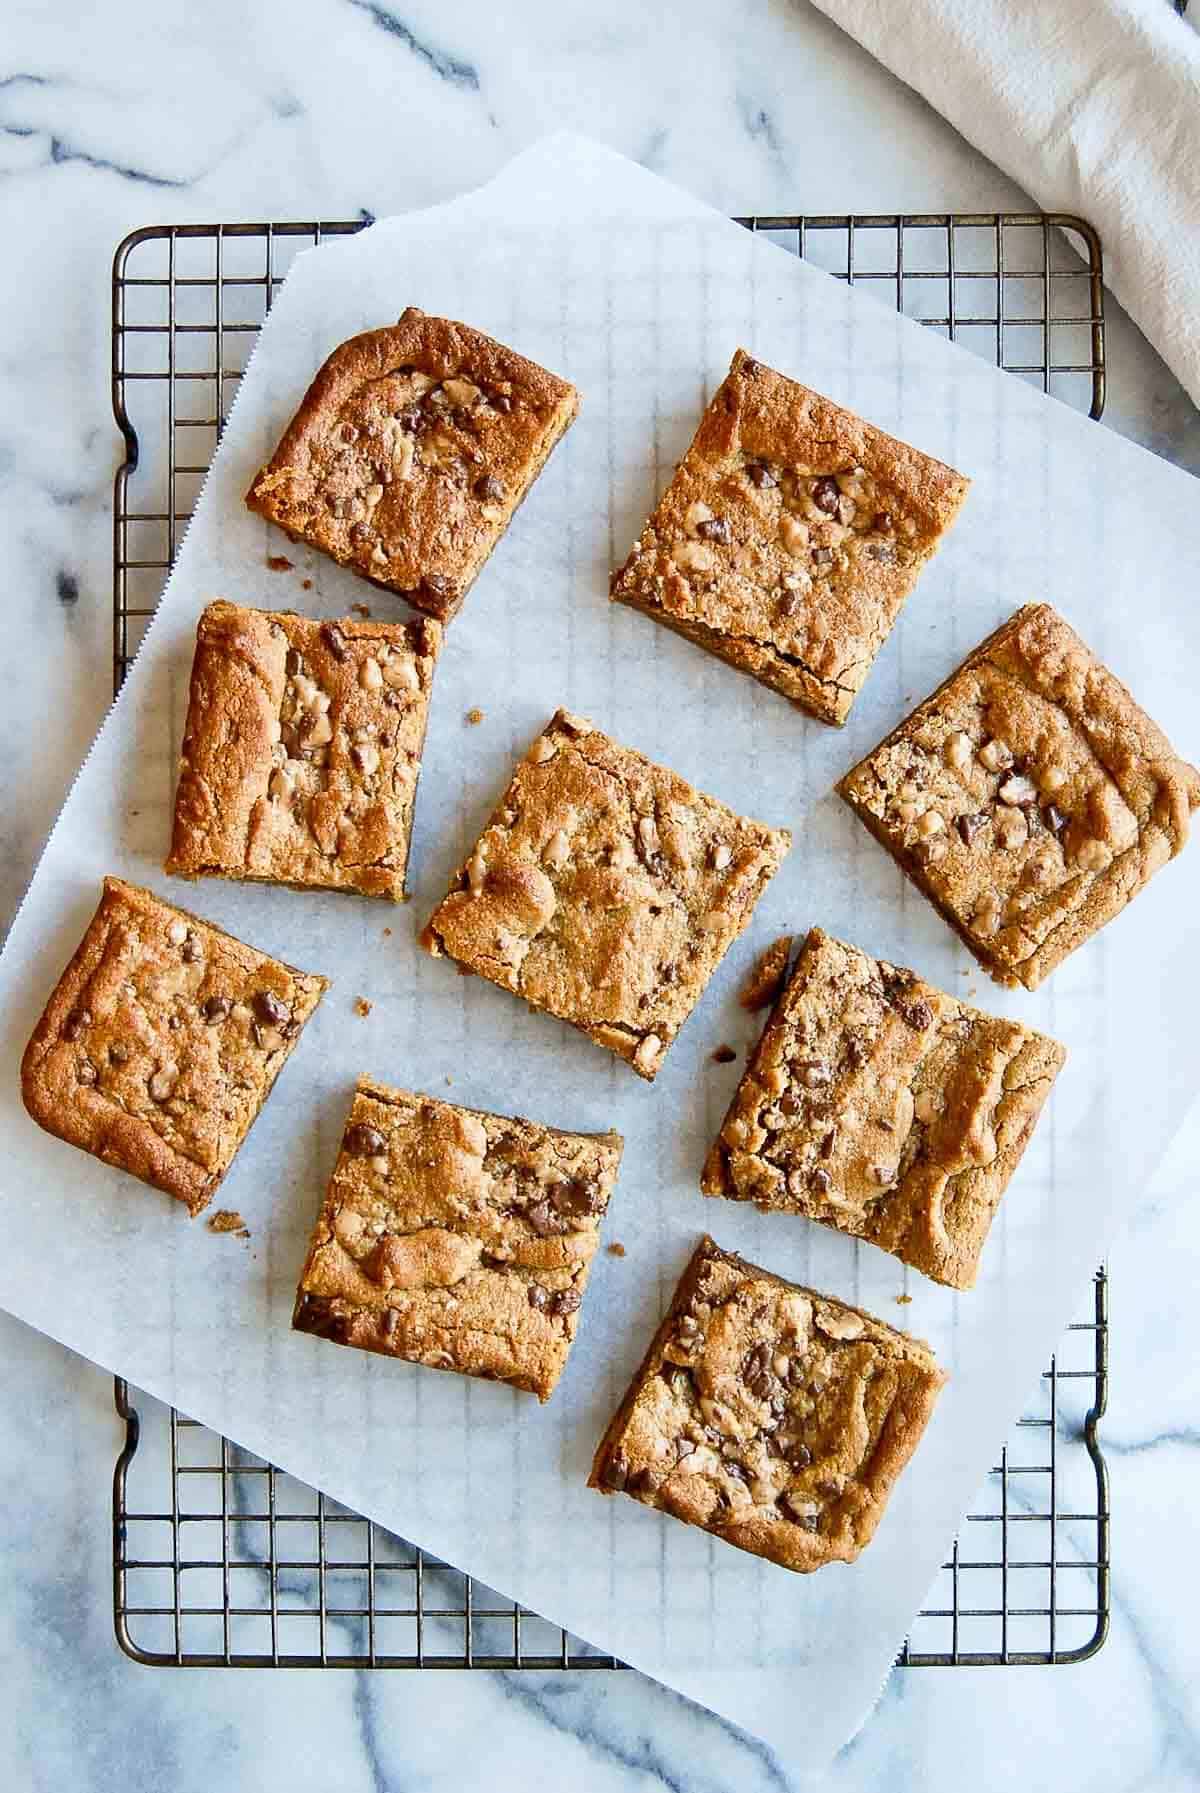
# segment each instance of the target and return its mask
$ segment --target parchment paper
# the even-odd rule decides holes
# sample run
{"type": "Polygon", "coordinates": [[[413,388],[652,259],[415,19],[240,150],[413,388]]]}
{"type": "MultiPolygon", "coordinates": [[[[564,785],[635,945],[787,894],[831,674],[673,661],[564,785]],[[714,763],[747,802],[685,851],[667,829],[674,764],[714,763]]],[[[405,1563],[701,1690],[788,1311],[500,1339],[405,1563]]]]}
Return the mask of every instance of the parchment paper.
{"type": "Polygon", "coordinates": [[[13,1313],[591,1641],[721,1712],[816,1772],[865,1716],[954,1531],[1117,1221],[1135,1207],[1191,1096],[1200,981],[1195,931],[1200,848],[1162,873],[1128,911],[1032,996],[993,988],[830,790],[836,778],[1019,602],[1052,598],[1192,758],[1198,753],[1200,503],[1194,481],[765,243],[605,150],[560,137],[525,154],[484,191],[304,255],[265,328],[157,620],[62,814],[0,964],[4,1222],[0,1299],[13,1313]],[[382,616],[403,605],[296,548],[294,575],[265,569],[286,542],[243,509],[242,494],[324,355],[350,333],[394,319],[408,303],[472,321],[577,382],[584,408],[452,627],[436,683],[413,855],[415,900],[407,907],[214,881],[189,886],[161,874],[196,615],[213,595],[336,616],[363,598],[382,616]],[[712,1064],[714,1046],[754,1036],[734,994],[754,954],[779,932],[815,923],[1065,1039],[1072,1056],[994,1226],[977,1290],[958,1297],[823,1228],[698,1195],[701,1160],[743,1064],[712,1064]],[[969,504],[888,641],[844,731],[833,731],[605,596],[609,566],[623,557],[738,343],[973,476],[969,504]],[[531,736],[562,702],[746,812],[794,828],[796,846],[651,1088],[575,1032],[417,950],[415,937],[531,736]],[[592,1449],[699,1232],[928,1336],[954,1379],[871,1547],[858,1564],[796,1578],[636,1505],[585,1490],[592,1449]],[[628,1146],[604,1236],[628,1252],[597,1259],[569,1369],[548,1407],[505,1388],[372,1358],[289,1332],[294,1283],[357,1073],[574,1128],[620,1127],[628,1146]],[[221,1191],[254,1232],[250,1249],[188,1221],[180,1206],[40,1133],[21,1110],[16,1064],[42,1004],[92,912],[105,870],[148,883],[253,942],[336,979],[221,1191]]]}

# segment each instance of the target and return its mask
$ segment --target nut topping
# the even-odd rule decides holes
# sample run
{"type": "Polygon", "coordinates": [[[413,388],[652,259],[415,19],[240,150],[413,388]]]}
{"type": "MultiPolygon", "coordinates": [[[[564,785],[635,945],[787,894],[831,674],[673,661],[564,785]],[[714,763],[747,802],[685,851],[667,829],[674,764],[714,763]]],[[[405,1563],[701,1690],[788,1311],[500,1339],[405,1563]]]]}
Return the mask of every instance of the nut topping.
{"type": "Polygon", "coordinates": [[[988,771],[997,772],[1006,770],[1013,765],[1013,753],[1003,742],[991,738],[981,746],[978,755],[979,761],[988,771]]]}
{"type": "Polygon", "coordinates": [[[998,788],[997,795],[1000,801],[1011,806],[1022,807],[1036,803],[1038,794],[1035,786],[1029,778],[1022,774],[1013,773],[1003,780],[998,788]]]}

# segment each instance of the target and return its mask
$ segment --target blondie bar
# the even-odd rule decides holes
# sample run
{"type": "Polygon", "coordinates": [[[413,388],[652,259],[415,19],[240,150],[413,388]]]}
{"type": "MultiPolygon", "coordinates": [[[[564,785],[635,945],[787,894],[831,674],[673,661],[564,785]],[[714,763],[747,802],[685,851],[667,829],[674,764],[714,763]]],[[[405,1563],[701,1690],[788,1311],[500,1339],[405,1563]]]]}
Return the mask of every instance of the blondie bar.
{"type": "Polygon", "coordinates": [[[1113,918],[1187,841],[1191,813],[1200,807],[1200,773],[1177,756],[1162,732],[1050,605],[1023,607],[970,654],[960,667],[838,785],[841,795],[961,937],[996,982],[1035,989],[1062,960],[1113,918]]]}
{"type": "Polygon", "coordinates": [[[351,891],[403,900],[414,806],[441,627],[431,620],[392,624],[351,620],[316,622],[289,613],[266,613],[216,601],[199,619],[167,872],[188,877],[208,875],[351,891]]]}
{"type": "Polygon", "coordinates": [[[548,1400],[568,1357],[602,1220],[618,1170],[623,1141],[618,1134],[577,1134],[393,1089],[363,1077],[359,1081],[335,1168],[300,1280],[292,1324],[297,1330],[433,1367],[512,1383],[548,1400]]]}
{"type": "Polygon", "coordinates": [[[869,956],[813,928],[805,940],[793,975],[776,1004],[704,1166],[702,1191],[816,1219],[881,1247],[942,1283],[964,1290],[973,1286],[989,1227],[1066,1055],[1060,1044],[1028,1027],[969,1007],[908,971],[869,956]]]}
{"type": "Polygon", "coordinates": [[[605,736],[589,722],[560,709],[520,763],[505,796],[422,936],[423,944],[579,1028],[651,1080],[730,944],[747,925],[756,902],[790,846],[790,832],[741,817],[675,774],[605,736]]]}
{"type": "Polygon", "coordinates": [[[409,307],[396,325],[358,335],[337,348],[320,369],[269,463],[255,477],[245,503],[282,529],[443,621],[452,617],[555,446],[578,412],[579,398],[574,386],[475,329],[409,307]]]}
{"type": "Polygon", "coordinates": [[[328,984],[323,977],[298,971],[146,891],[109,876],[94,918],[50,999],[21,1061],[22,1094],[28,1112],[45,1130],[183,1201],[194,1216],[209,1203],[328,984]]]}
{"type": "Polygon", "coordinates": [[[693,1256],[652,1344],[596,1453],[589,1485],[606,1493],[620,1491],[791,1570],[808,1572],[834,1561],[852,1562],[871,1540],[893,1487],[916,1448],[946,1378],[925,1344],[836,1299],[793,1284],[722,1249],[706,1236],[693,1256]]]}
{"type": "Polygon", "coordinates": [[[950,468],[887,435],[832,401],[765,367],[740,349],[706,412],[688,452],[612,585],[612,596],[677,631],[830,724],[842,723],[898,613],[966,497],[969,481],[950,468]]]}

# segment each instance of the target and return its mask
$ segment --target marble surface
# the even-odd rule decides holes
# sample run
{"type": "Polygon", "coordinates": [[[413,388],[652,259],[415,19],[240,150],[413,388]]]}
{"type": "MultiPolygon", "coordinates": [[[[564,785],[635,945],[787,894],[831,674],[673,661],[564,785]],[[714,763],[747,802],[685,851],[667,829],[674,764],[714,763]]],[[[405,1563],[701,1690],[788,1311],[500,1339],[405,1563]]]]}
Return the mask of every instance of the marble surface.
{"type": "MultiPolygon", "coordinates": [[[[120,9],[8,0],[0,40],[0,290],[0,562],[7,602],[8,675],[0,720],[8,798],[0,803],[0,921],[14,913],[48,827],[109,700],[111,479],[118,452],[108,404],[108,273],[113,246],[133,226],[160,221],[380,213],[433,202],[486,177],[516,149],[559,124],[584,129],[727,210],[982,209],[1024,203],[1011,184],[801,0],[709,0],[472,6],[464,0],[293,0],[292,5],[129,1],[120,9]]],[[[465,1789],[526,1786],[531,1774],[585,1789],[790,1789],[804,1761],[768,1758],[757,1745],[636,1676],[256,1674],[144,1671],[120,1656],[111,1639],[109,1472],[118,1442],[109,1377],[0,1315],[0,1777],[9,1789],[275,1789],[465,1789]]],[[[1113,1254],[1113,1405],[1103,1432],[1114,1484],[1114,1616],[1110,1641],[1094,1662],[1072,1669],[900,1673],[829,1779],[830,1790],[950,1793],[968,1776],[977,1793],[1023,1784],[1068,1793],[1170,1792],[1200,1785],[1200,1576],[1194,1499],[1200,1361],[1189,1343],[1200,1252],[1194,1192],[1200,1126],[1186,1140],[1113,1254]]],[[[1200,472],[1200,418],[1135,329],[1109,308],[1110,403],[1105,424],[1200,472]]]]}

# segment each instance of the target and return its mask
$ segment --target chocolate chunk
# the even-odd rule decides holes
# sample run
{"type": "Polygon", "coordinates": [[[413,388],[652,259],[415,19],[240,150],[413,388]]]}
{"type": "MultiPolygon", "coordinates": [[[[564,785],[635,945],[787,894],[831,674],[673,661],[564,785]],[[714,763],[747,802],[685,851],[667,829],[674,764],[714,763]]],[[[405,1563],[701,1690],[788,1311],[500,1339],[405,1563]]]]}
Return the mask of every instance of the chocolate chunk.
{"type": "Polygon", "coordinates": [[[547,1199],[559,1214],[576,1217],[588,1216],[597,1212],[603,1205],[603,1196],[596,1185],[580,1179],[575,1179],[553,1185],[547,1190],[547,1199]]]}
{"type": "Polygon", "coordinates": [[[213,1025],[227,1018],[231,1011],[232,1004],[229,998],[218,995],[211,995],[201,1004],[201,1013],[207,1025],[213,1025]]]}
{"type": "Polygon", "coordinates": [[[685,1367],[667,1361],[660,1366],[659,1375],[674,1395],[678,1398],[690,1401],[695,1393],[695,1387],[691,1372],[685,1367]]]}
{"type": "Polygon", "coordinates": [[[742,371],[744,376],[748,378],[756,378],[762,371],[761,364],[752,358],[748,357],[742,362],[742,371]]]}
{"type": "Polygon", "coordinates": [[[827,475],[815,480],[811,490],[811,501],[821,510],[830,516],[837,516],[841,499],[840,489],[835,478],[827,475]]]}
{"type": "Polygon", "coordinates": [[[198,939],[194,933],[189,933],[183,944],[180,955],[185,963],[197,963],[202,957],[202,950],[198,939]]]}
{"type": "Polygon", "coordinates": [[[301,672],[304,663],[301,655],[297,649],[292,647],[287,650],[285,661],[285,671],[288,678],[293,678],[301,672]]]}
{"type": "Polygon", "coordinates": [[[819,547],[813,551],[812,559],[815,566],[826,567],[832,564],[834,556],[831,548],[819,547]]]}
{"type": "Polygon", "coordinates": [[[398,1325],[398,1314],[394,1309],[388,1308],[383,1315],[379,1326],[383,1337],[390,1338],[396,1330],[398,1325]]]}
{"type": "Polygon", "coordinates": [[[527,1290],[527,1297],[529,1305],[537,1311],[545,1311],[549,1305],[550,1293],[541,1284],[531,1283],[527,1290]]]}
{"type": "Polygon", "coordinates": [[[810,1186],[816,1194],[827,1194],[832,1186],[832,1178],[829,1172],[822,1168],[818,1167],[811,1172],[809,1179],[810,1186]]]}
{"type": "Polygon", "coordinates": [[[877,511],[874,521],[874,527],[881,532],[890,533],[894,527],[892,514],[886,510],[877,511]]]}
{"type": "Polygon", "coordinates": [[[427,593],[438,598],[447,598],[453,593],[453,582],[445,576],[437,574],[428,574],[422,580],[422,586],[427,593]]]}
{"type": "Polygon", "coordinates": [[[563,1234],[571,1230],[569,1222],[554,1210],[549,1201],[544,1199],[530,1207],[527,1212],[527,1218],[531,1227],[538,1236],[544,1238],[563,1234]]]}
{"type": "Polygon", "coordinates": [[[98,1079],[97,1067],[89,1060],[85,1059],[80,1062],[76,1072],[77,1082],[83,1085],[92,1086],[96,1084],[98,1079]]]}
{"type": "Polygon", "coordinates": [[[1070,818],[1051,801],[1041,813],[1046,826],[1057,838],[1061,838],[1069,824],[1070,818]]]}
{"type": "Polygon", "coordinates": [[[653,1486],[653,1472],[648,1468],[642,1468],[628,1478],[625,1491],[632,1495],[637,1495],[649,1492],[653,1486]]]}
{"type": "Polygon", "coordinates": [[[896,559],[896,549],[891,543],[873,543],[868,545],[867,552],[870,557],[883,564],[893,564],[896,559]]]}
{"type": "Polygon", "coordinates": [[[780,1098],[778,1105],[781,1112],[786,1116],[791,1117],[801,1112],[801,1102],[793,1093],[789,1092],[780,1098]]]}
{"type": "Polygon", "coordinates": [[[119,1065],[127,1062],[130,1055],[128,1047],[122,1042],[118,1041],[112,1043],[108,1049],[108,1055],[111,1063],[119,1065]]]}
{"type": "Polygon", "coordinates": [[[65,1040],[72,1042],[77,1039],[85,1027],[91,1024],[93,1018],[91,1012],[84,1007],[78,1007],[71,1011],[63,1024],[62,1035],[65,1040]]]}
{"type": "Polygon", "coordinates": [[[396,413],[395,418],[404,433],[416,433],[420,428],[422,421],[422,413],[418,407],[413,406],[396,413]]]}
{"type": "Polygon", "coordinates": [[[776,613],[782,619],[786,619],[796,614],[800,607],[800,602],[796,593],[790,590],[784,590],[776,601],[776,613]]]}
{"type": "Polygon", "coordinates": [[[386,1141],[384,1135],[378,1130],[364,1123],[353,1123],[347,1130],[343,1139],[343,1148],[349,1155],[369,1158],[383,1154],[386,1149],[386,1141]]]}
{"type": "Polygon", "coordinates": [[[612,1450],[606,1458],[602,1466],[599,1479],[603,1487],[612,1491],[622,1491],[626,1488],[629,1476],[629,1466],[628,1459],[624,1451],[617,1447],[612,1450]]]}
{"type": "Polygon", "coordinates": [[[916,1031],[925,1031],[933,1022],[933,1010],[927,1001],[922,999],[906,1004],[900,1005],[899,1011],[906,1024],[916,1031]]]}
{"type": "Polygon", "coordinates": [[[727,543],[731,540],[728,521],[722,517],[713,517],[700,521],[696,526],[698,536],[706,540],[722,543],[727,543]]]}
{"type": "Polygon", "coordinates": [[[510,414],[514,407],[514,401],[512,397],[506,394],[499,393],[492,396],[491,403],[495,410],[502,414],[510,414]]]}
{"type": "Polygon", "coordinates": [[[327,622],[322,625],[319,632],[321,640],[336,660],[343,662],[347,659],[349,651],[346,639],[342,631],[335,623],[327,622]]]}
{"type": "Polygon", "coordinates": [[[747,477],[756,488],[763,489],[774,487],[778,483],[774,474],[768,466],[760,462],[751,462],[746,469],[747,477]]]}
{"type": "Polygon", "coordinates": [[[577,1289],[571,1288],[553,1293],[545,1310],[552,1316],[563,1317],[577,1311],[581,1305],[582,1296],[577,1289]]]}
{"type": "Polygon", "coordinates": [[[252,1006],[255,1016],[265,1027],[280,1027],[291,1018],[290,1009],[268,990],[258,990],[252,998],[252,1006]]]}
{"type": "Polygon", "coordinates": [[[764,1343],[760,1343],[749,1352],[742,1366],[742,1379],[751,1394],[761,1400],[768,1400],[777,1385],[771,1371],[771,1349],[764,1343]]]}
{"type": "Polygon", "coordinates": [[[474,489],[477,497],[486,502],[498,502],[506,496],[506,489],[502,481],[493,475],[487,473],[476,480],[474,489]]]}
{"type": "Polygon", "coordinates": [[[989,818],[986,812],[978,812],[974,814],[964,814],[957,817],[956,822],[956,828],[965,845],[970,847],[981,830],[987,825],[989,818]]]}

